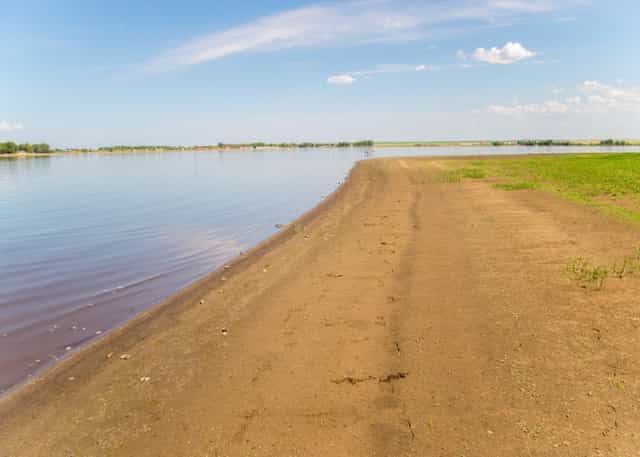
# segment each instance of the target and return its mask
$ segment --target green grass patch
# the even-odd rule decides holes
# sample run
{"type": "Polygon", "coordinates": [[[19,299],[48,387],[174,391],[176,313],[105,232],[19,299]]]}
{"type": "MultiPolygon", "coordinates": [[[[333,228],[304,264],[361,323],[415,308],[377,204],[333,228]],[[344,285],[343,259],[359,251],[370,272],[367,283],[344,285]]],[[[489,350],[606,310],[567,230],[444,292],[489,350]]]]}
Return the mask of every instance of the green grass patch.
{"type": "Polygon", "coordinates": [[[498,183],[494,185],[494,187],[500,189],[508,191],[512,191],[529,190],[536,189],[538,186],[535,184],[530,182],[526,182],[522,182],[508,183],[498,183]]]}
{"type": "Polygon", "coordinates": [[[536,188],[557,193],[568,199],[592,206],[629,221],[640,223],[640,202],[637,207],[629,202],[640,201],[640,153],[593,153],[591,154],[568,154],[548,156],[534,156],[498,158],[466,161],[462,166],[481,170],[488,176],[507,178],[512,184],[496,185],[504,190],[513,190],[536,188]]]}

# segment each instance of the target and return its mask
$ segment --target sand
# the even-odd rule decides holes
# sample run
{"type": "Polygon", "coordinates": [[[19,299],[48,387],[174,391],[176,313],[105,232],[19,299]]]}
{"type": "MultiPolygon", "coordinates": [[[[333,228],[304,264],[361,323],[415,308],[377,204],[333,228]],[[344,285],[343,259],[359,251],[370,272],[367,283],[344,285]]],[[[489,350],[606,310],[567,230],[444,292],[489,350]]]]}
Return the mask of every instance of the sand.
{"type": "Polygon", "coordinates": [[[637,299],[640,283],[635,277],[609,280],[601,291],[569,282],[563,270],[571,257],[581,256],[608,261],[629,254],[639,241],[639,229],[592,210],[539,191],[507,192],[481,180],[442,184],[437,178],[447,163],[442,159],[406,159],[373,159],[356,165],[347,182],[320,206],[250,252],[89,347],[0,402],[0,456],[562,456],[636,456],[640,447],[640,304],[637,299]]]}

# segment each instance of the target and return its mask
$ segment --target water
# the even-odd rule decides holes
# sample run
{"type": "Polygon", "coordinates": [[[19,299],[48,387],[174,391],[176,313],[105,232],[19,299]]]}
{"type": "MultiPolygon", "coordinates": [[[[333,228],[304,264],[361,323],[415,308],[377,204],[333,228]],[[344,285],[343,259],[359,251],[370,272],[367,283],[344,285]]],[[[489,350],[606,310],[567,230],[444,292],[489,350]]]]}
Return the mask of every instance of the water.
{"type": "Polygon", "coordinates": [[[557,149],[513,147],[489,148],[457,148],[322,149],[245,151],[207,151],[47,157],[0,161],[0,383],[0,393],[17,384],[153,304],[165,298],[277,231],[276,224],[287,223],[315,205],[344,179],[356,160],[382,156],[500,154],[601,150],[597,148],[557,149]]]}

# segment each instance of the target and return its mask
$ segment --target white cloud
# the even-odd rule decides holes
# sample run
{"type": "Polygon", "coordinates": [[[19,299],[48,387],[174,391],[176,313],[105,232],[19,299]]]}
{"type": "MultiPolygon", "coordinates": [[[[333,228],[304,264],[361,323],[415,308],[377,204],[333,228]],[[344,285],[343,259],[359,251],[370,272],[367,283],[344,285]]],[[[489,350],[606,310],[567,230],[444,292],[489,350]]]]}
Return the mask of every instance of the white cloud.
{"type": "Polygon", "coordinates": [[[487,108],[487,112],[503,115],[548,114],[581,113],[640,112],[640,88],[614,86],[588,80],[580,84],[577,89],[581,93],[585,94],[586,98],[579,95],[566,97],[563,101],[549,100],[541,103],[506,105],[492,105],[487,108]]]}
{"type": "Polygon", "coordinates": [[[14,131],[23,129],[23,125],[20,123],[16,123],[5,121],[0,121],[0,132],[12,132],[14,131]]]}
{"type": "Polygon", "coordinates": [[[580,92],[586,95],[586,102],[580,107],[581,111],[590,112],[604,112],[604,113],[616,111],[623,112],[640,112],[640,88],[634,87],[624,87],[620,85],[616,86],[601,83],[597,81],[587,80],[582,83],[578,88],[580,92]]]}
{"type": "Polygon", "coordinates": [[[490,23],[495,24],[496,20],[552,11],[577,0],[454,0],[446,2],[420,2],[413,0],[361,0],[331,4],[317,4],[258,18],[251,22],[196,38],[178,47],[167,51],[145,63],[144,68],[147,72],[164,72],[184,66],[194,65],[245,52],[264,52],[292,48],[317,46],[352,45],[376,42],[404,42],[428,39],[438,34],[454,33],[490,23]]]}
{"type": "Polygon", "coordinates": [[[352,85],[356,80],[354,77],[348,74],[344,74],[340,75],[336,75],[330,76],[327,80],[328,84],[339,85],[352,85]]]}
{"type": "Polygon", "coordinates": [[[494,47],[488,50],[484,48],[478,48],[474,51],[473,55],[476,60],[493,64],[511,64],[534,57],[536,53],[527,49],[518,42],[507,42],[502,48],[494,47]]]}

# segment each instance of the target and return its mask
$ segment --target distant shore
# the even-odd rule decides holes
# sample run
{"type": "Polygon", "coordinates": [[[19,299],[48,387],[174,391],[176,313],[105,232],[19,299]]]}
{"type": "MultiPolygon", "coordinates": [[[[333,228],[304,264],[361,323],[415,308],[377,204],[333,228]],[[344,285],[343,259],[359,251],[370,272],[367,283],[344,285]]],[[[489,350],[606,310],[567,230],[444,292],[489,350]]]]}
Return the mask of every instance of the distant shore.
{"type": "Polygon", "coordinates": [[[44,157],[64,155],[106,154],[125,154],[175,152],[210,151],[224,152],[229,151],[299,149],[355,148],[396,148],[403,147],[407,148],[418,147],[426,148],[433,147],[512,147],[516,146],[537,147],[599,147],[622,146],[640,146],[640,140],[636,139],[607,140],[595,139],[587,139],[585,140],[475,140],[453,141],[384,141],[376,142],[368,140],[356,142],[320,143],[290,143],[274,144],[256,143],[195,146],[121,147],[104,147],[93,149],[59,149],[44,153],[21,152],[0,154],[0,158],[21,158],[44,157]]]}

